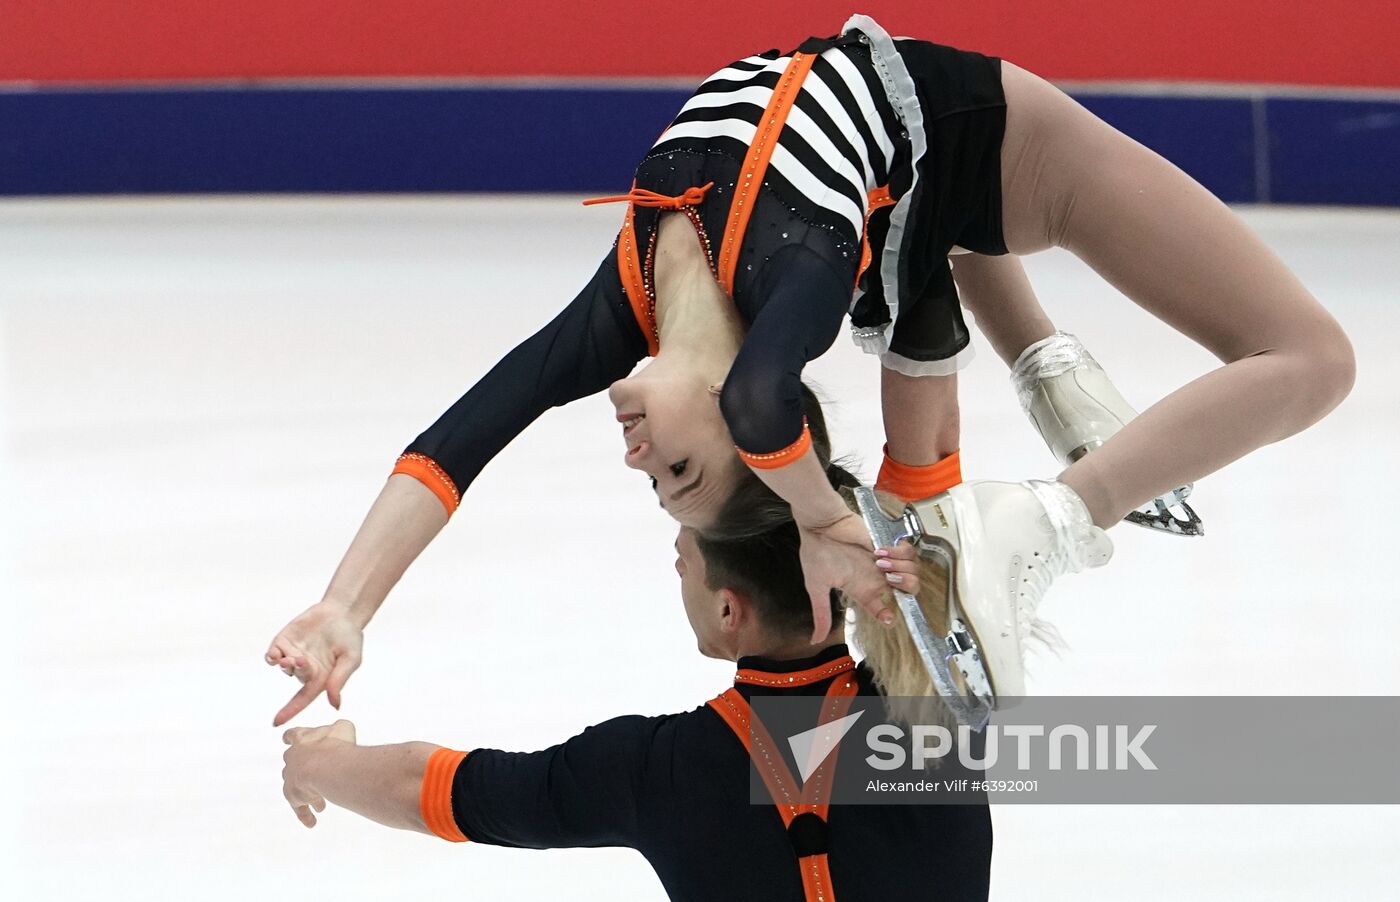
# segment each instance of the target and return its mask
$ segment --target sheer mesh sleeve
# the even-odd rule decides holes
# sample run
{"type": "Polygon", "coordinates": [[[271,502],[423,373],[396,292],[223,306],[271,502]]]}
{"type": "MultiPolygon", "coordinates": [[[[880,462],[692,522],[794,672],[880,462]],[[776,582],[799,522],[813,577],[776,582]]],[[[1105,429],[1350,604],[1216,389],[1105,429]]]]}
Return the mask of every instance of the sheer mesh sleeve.
{"type": "Polygon", "coordinates": [[[487,463],[526,427],[548,409],[596,393],[627,374],[646,353],[646,343],[621,286],[614,253],[609,255],[587,286],[556,318],[506,355],[460,399],[404,450],[430,457],[463,493],[487,463]]]}
{"type": "Polygon", "coordinates": [[[838,333],[851,299],[852,286],[817,254],[802,245],[789,245],[780,250],[765,266],[765,274],[754,289],[767,293],[760,312],[753,322],[727,378],[721,398],[721,410],[737,447],[752,454],[765,454],[785,449],[800,438],[804,427],[800,376],[806,364],[828,350],[838,333]]]}

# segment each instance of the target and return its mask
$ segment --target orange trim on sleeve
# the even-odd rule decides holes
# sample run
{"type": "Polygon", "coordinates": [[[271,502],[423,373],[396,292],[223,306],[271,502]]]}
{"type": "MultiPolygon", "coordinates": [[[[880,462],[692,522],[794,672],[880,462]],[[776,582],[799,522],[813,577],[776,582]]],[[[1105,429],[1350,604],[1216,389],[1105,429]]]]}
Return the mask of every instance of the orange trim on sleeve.
{"type": "Polygon", "coordinates": [[[425,825],[434,835],[451,842],[464,842],[469,841],[457,825],[452,807],[452,789],[456,771],[468,753],[439,748],[429,757],[425,770],[420,796],[420,814],[425,825]]]}
{"type": "Polygon", "coordinates": [[[722,240],[717,274],[722,288],[732,297],[740,247],[753,209],[753,197],[762,181],[782,129],[806,75],[814,63],[815,55],[797,52],[792,57],[775,87],[744,159],[722,240]]]}
{"type": "Polygon", "coordinates": [[[960,450],[930,465],[914,466],[903,464],[889,457],[887,445],[875,487],[879,490],[891,493],[906,501],[920,500],[940,494],[961,483],[960,450]]]}
{"type": "Polygon", "coordinates": [[[744,463],[756,469],[779,469],[800,458],[812,445],[810,430],[804,417],[802,432],[797,440],[787,447],[775,452],[755,454],[736,447],[739,456],[744,463]]]}
{"type": "Polygon", "coordinates": [[[454,481],[432,458],[417,452],[401,454],[397,461],[392,473],[408,475],[418,480],[434,493],[444,506],[450,518],[460,504],[460,493],[454,481]]]}
{"type": "Polygon", "coordinates": [[[864,231],[862,237],[862,256],[856,279],[857,287],[872,261],[872,250],[870,245],[868,232],[870,216],[878,209],[897,203],[890,193],[888,185],[872,189],[868,194],[864,231]]]}

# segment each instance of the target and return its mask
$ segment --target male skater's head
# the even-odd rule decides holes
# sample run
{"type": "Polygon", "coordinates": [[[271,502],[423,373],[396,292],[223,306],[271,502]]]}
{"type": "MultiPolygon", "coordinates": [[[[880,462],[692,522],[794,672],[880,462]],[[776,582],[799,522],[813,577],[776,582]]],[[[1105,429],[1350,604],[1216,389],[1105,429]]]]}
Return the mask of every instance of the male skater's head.
{"type": "Polygon", "coordinates": [[[682,526],[675,543],[683,604],[702,655],[734,661],[743,656],[754,655],[780,659],[810,656],[825,647],[844,642],[844,621],[842,607],[834,591],[831,603],[835,627],[822,643],[812,645],[812,610],[799,559],[799,535],[796,526],[790,523],[744,540],[714,541],[703,538],[696,530],[682,526]]]}
{"type": "MultiPolygon", "coordinates": [[[[800,534],[791,520],[758,535],[738,540],[711,540],[692,528],[682,527],[675,543],[683,604],[701,654],[730,661],[749,655],[781,660],[808,657],[829,646],[846,642],[845,619],[841,596],[832,592],[833,631],[818,644],[811,643],[812,613],[800,563],[800,534]]],[[[898,696],[927,696],[934,693],[931,681],[905,624],[900,620],[890,627],[881,626],[855,607],[854,637],[883,692],[898,696]]],[[[947,629],[946,571],[934,561],[916,561],[916,575],[907,575],[900,587],[916,595],[930,624],[937,630],[947,629]]],[[[834,488],[843,489],[859,484],[854,476],[834,463],[827,469],[834,488]]],[[[903,505],[891,495],[880,499],[894,513],[903,505]]],[[[903,559],[913,555],[907,547],[896,554],[903,559]]]]}

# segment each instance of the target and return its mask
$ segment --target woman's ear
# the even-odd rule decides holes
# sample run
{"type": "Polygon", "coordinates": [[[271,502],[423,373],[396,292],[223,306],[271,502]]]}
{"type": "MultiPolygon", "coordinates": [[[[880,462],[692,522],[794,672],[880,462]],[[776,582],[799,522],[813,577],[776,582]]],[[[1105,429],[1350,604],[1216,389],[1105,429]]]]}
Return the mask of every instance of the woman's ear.
{"type": "Polygon", "coordinates": [[[724,386],[723,381],[719,383],[714,383],[708,386],[709,393],[715,396],[721,396],[724,386]]]}

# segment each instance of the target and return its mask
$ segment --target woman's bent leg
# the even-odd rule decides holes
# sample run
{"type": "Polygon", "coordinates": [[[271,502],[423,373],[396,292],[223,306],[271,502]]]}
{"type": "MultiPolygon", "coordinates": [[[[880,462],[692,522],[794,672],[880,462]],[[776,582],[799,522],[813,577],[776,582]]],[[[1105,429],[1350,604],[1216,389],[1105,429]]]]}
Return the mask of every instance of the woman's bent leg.
{"type": "Polygon", "coordinates": [[[953,274],[963,306],[973,314],[980,329],[997,354],[1010,368],[1027,347],[1052,335],[1056,329],[1041,306],[1018,258],[1012,255],[992,256],[968,253],[950,257],[953,274]]]}
{"type": "Polygon", "coordinates": [[[1004,62],[1008,118],[1002,153],[1005,239],[1011,253],[1026,254],[1057,245],[1072,251],[1133,301],[1217,355],[1226,365],[1184,386],[1150,408],[1101,447],[1066,469],[1060,478],[1078,492],[1099,526],[1107,527],[1135,507],[1175,487],[1199,479],[1259,447],[1298,432],[1320,419],[1346,396],[1354,378],[1354,353],[1339,325],[1267,246],[1219,200],[1163,158],[1106,125],[1044,80],[1004,62]]]}

